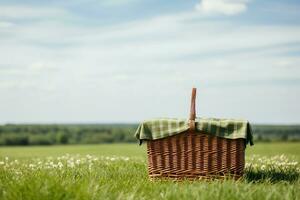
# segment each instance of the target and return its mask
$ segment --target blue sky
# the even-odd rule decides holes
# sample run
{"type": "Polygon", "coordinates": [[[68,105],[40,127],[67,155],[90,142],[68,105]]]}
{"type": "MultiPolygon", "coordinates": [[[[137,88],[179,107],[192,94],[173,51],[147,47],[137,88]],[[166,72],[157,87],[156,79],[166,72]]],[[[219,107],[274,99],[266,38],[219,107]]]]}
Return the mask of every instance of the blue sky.
{"type": "Polygon", "coordinates": [[[177,0],[173,1],[143,0],[97,0],[7,1],[0,0],[0,123],[59,123],[72,122],[76,123],[103,122],[138,122],[146,119],[160,117],[188,117],[190,92],[192,87],[198,87],[198,116],[203,117],[232,118],[242,118],[254,123],[280,123],[291,124],[300,122],[300,11],[300,2],[294,1],[216,0],[177,0]]]}

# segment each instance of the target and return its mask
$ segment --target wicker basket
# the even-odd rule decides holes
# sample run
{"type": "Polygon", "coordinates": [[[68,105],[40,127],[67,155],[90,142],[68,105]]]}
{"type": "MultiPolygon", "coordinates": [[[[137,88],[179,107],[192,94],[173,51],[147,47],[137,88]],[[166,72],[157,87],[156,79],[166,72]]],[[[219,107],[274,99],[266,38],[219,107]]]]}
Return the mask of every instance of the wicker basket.
{"type": "Polygon", "coordinates": [[[191,102],[190,127],[188,131],[176,135],[161,139],[155,140],[147,140],[148,167],[149,175],[150,179],[157,178],[189,179],[214,178],[222,178],[230,176],[236,179],[240,178],[243,174],[245,159],[245,143],[244,139],[227,139],[202,133],[195,133],[195,109],[196,89],[193,87],[191,102]]]}

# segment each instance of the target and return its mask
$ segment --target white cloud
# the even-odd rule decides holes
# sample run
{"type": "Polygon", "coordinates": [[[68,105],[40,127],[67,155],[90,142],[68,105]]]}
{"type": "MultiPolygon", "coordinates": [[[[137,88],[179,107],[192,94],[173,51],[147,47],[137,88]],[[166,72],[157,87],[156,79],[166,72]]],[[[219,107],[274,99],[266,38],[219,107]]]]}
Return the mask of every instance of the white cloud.
{"type": "Polygon", "coordinates": [[[40,61],[39,61],[32,63],[28,68],[28,70],[31,70],[33,72],[39,72],[48,71],[52,71],[57,69],[57,66],[54,66],[50,63],[49,62],[47,63],[40,61]]]}
{"type": "Polygon", "coordinates": [[[201,0],[195,7],[197,11],[198,11],[204,14],[211,15],[217,14],[230,15],[234,15],[239,14],[246,11],[247,7],[248,0],[201,0]]]}
{"type": "MultiPolygon", "coordinates": [[[[2,37],[0,51],[1,55],[7,55],[1,58],[1,65],[18,66],[20,73],[26,72],[35,75],[44,71],[50,77],[49,71],[60,69],[66,73],[72,72],[70,79],[76,77],[80,80],[86,80],[91,73],[112,74],[105,78],[116,77],[123,79],[134,76],[141,69],[145,70],[150,69],[148,73],[157,73],[164,69],[169,73],[171,69],[185,67],[195,68],[196,71],[205,69],[206,74],[216,75],[214,68],[223,73],[215,77],[220,80],[224,80],[223,69],[232,74],[232,67],[241,68],[247,64],[242,61],[251,55],[251,59],[256,60],[259,65],[253,63],[251,69],[258,69],[270,65],[263,62],[266,52],[274,51],[280,48],[279,52],[293,50],[294,47],[276,47],[280,45],[300,42],[300,26],[241,26],[237,28],[232,24],[223,24],[219,22],[200,22],[187,23],[175,15],[159,17],[148,20],[141,20],[136,22],[99,28],[93,27],[68,26],[60,23],[44,23],[10,29],[9,37],[2,37]],[[132,74],[115,74],[124,71],[132,74]],[[217,62],[213,58],[218,58],[217,62]]],[[[269,53],[269,59],[278,61],[277,57],[269,53]]],[[[288,57],[278,63],[288,63],[288,57]]],[[[298,63],[292,62],[292,67],[298,63]]],[[[188,20],[186,15],[183,20],[188,20]]],[[[253,79],[258,74],[253,74],[253,79]]],[[[6,74],[2,70],[2,75],[6,74]]],[[[273,66],[277,66],[274,62],[273,66]]]]}
{"type": "Polygon", "coordinates": [[[108,6],[119,6],[128,5],[130,3],[136,2],[139,0],[102,0],[100,1],[101,5],[108,6]]]}
{"type": "Polygon", "coordinates": [[[15,5],[9,5],[5,6],[1,5],[0,8],[0,16],[1,18],[14,19],[30,19],[34,18],[38,19],[42,17],[47,19],[52,18],[56,18],[69,15],[69,14],[66,10],[59,8],[43,7],[39,6],[35,6],[15,5]]]}
{"type": "Polygon", "coordinates": [[[7,28],[12,27],[15,25],[13,23],[5,21],[0,21],[0,29],[3,28],[7,28]]]}

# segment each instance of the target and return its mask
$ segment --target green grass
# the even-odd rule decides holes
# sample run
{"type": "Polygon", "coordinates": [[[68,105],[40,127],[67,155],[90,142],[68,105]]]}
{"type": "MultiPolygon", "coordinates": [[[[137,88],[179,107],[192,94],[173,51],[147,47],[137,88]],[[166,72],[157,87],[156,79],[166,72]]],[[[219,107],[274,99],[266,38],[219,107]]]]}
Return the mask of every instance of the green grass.
{"type": "Polygon", "coordinates": [[[67,153],[72,154],[81,154],[85,155],[88,154],[97,155],[110,156],[112,155],[123,156],[146,157],[146,145],[139,146],[138,144],[103,144],[99,145],[64,145],[42,146],[27,146],[21,147],[23,146],[17,147],[0,147],[0,157],[7,156],[17,158],[45,157],[46,156],[58,156],[63,155],[67,153]]]}
{"type": "Polygon", "coordinates": [[[197,181],[185,181],[181,182],[163,181],[150,182],[147,176],[146,150],[145,145],[141,146],[133,144],[89,145],[22,147],[0,147],[0,189],[0,199],[100,199],[231,199],[300,199],[300,177],[299,164],[295,164],[292,160],[300,161],[300,143],[259,143],[252,147],[247,147],[246,152],[247,166],[244,178],[238,181],[231,180],[197,181]],[[287,155],[283,157],[276,156],[282,154],[287,155]]]}
{"type": "MultiPolygon", "coordinates": [[[[29,146],[7,147],[0,147],[0,158],[6,156],[16,158],[27,158],[36,157],[55,156],[59,156],[67,153],[72,154],[88,154],[110,156],[112,155],[123,156],[146,157],[146,145],[144,144],[140,146],[136,144],[104,144],[100,145],[65,145],[43,146],[29,146]]],[[[246,156],[250,156],[254,154],[265,155],[269,156],[281,154],[291,155],[295,157],[300,161],[300,142],[277,142],[275,143],[258,143],[253,146],[248,146],[246,150],[246,156]]]]}

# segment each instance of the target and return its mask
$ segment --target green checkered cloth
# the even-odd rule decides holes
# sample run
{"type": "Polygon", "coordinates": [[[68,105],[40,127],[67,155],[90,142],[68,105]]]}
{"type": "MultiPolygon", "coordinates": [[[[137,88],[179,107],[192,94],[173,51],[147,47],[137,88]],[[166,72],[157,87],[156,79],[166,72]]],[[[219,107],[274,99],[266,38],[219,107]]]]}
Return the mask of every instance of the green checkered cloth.
{"type": "MultiPolygon", "coordinates": [[[[210,135],[229,139],[233,139],[242,138],[246,140],[246,144],[250,143],[250,145],[253,145],[253,139],[251,127],[248,121],[244,120],[226,119],[204,118],[196,118],[195,121],[196,131],[210,135]]],[[[164,118],[160,119],[147,120],[140,124],[135,134],[135,137],[140,140],[140,145],[143,140],[154,140],[163,138],[175,135],[183,132],[189,130],[189,120],[185,119],[169,118],[164,118]]]]}

